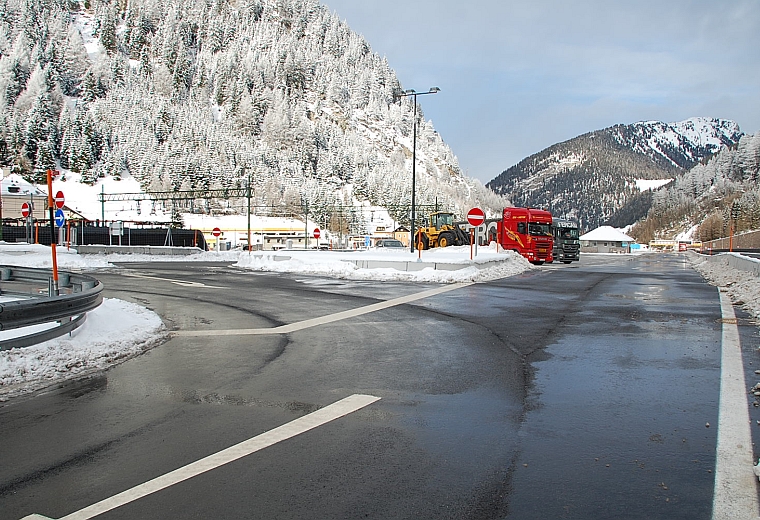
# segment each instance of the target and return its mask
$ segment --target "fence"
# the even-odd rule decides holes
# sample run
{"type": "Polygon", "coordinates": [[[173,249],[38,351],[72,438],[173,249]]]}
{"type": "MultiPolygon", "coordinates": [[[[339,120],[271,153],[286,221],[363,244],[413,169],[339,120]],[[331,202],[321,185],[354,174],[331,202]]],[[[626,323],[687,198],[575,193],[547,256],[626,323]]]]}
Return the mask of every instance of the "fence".
{"type": "MultiPolygon", "coordinates": [[[[162,227],[143,228],[139,227],[125,227],[121,236],[115,236],[111,234],[111,228],[81,223],[65,229],[70,233],[70,243],[78,245],[112,245],[160,246],[197,247],[206,251],[208,247],[202,232],[198,230],[162,227]]],[[[3,240],[7,242],[19,242],[28,240],[28,229],[22,225],[2,225],[3,240]]],[[[51,245],[51,236],[49,224],[32,227],[32,236],[30,242],[51,245]]]]}
{"type": "Polygon", "coordinates": [[[703,242],[703,250],[716,250],[727,251],[731,248],[736,251],[743,250],[760,250],[760,230],[756,230],[734,235],[733,239],[727,237],[710,241],[703,242]]]}

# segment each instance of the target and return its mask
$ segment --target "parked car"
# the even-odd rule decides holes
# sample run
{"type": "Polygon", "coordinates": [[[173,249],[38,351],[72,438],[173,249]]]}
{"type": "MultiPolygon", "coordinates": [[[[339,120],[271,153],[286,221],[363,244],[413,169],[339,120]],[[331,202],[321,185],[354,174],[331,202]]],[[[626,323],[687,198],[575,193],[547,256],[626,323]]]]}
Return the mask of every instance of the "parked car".
{"type": "Polygon", "coordinates": [[[402,242],[396,239],[379,239],[375,244],[375,248],[405,248],[402,242]]]}

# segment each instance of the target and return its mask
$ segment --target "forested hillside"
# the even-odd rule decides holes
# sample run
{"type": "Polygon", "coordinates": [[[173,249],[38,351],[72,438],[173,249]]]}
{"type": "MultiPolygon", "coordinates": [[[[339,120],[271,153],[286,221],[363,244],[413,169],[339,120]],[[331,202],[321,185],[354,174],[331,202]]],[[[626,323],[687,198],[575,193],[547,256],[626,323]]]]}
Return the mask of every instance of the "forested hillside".
{"type": "Polygon", "coordinates": [[[736,145],[725,148],[705,162],[694,167],[666,187],[652,194],[652,206],[645,219],[631,229],[630,235],[645,243],[654,238],[672,238],[676,234],[699,226],[692,235],[692,239],[705,241],[728,236],[731,227],[737,232],[750,229],[760,229],[760,131],[754,135],[744,135],[736,145]]]}
{"type": "MultiPolygon", "coordinates": [[[[137,178],[145,190],[163,191],[246,186],[251,179],[256,206],[271,206],[273,211],[299,211],[306,198],[312,211],[363,201],[389,208],[398,221],[407,221],[410,200],[413,112],[410,98],[400,97],[401,85],[387,61],[373,52],[367,42],[315,0],[84,0],[0,0],[0,163],[38,181],[48,167],[80,172],[90,184],[105,176],[137,178]]],[[[417,165],[417,202],[423,204],[438,203],[461,212],[476,204],[498,212],[508,202],[462,174],[455,156],[418,108],[417,165]]]]}
{"type": "Polygon", "coordinates": [[[716,119],[694,118],[679,123],[643,122],[630,125],[619,125],[586,134],[552,146],[527,158],[505,171],[486,185],[495,191],[510,198],[515,205],[547,208],[554,214],[578,220],[582,229],[589,230],[609,222],[620,227],[631,224],[646,215],[651,203],[651,196],[645,189],[665,183],[679,176],[702,160],[724,147],[734,145],[742,135],[737,124],[731,121],[716,119]]]}

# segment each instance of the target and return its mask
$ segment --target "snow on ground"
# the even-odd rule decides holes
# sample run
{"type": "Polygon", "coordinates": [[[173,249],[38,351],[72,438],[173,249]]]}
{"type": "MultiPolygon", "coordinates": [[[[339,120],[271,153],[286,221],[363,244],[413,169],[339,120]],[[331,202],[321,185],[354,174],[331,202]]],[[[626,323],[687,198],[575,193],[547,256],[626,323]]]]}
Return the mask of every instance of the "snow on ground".
{"type": "Polygon", "coordinates": [[[166,334],[162,321],[158,315],[136,304],[116,299],[106,299],[101,306],[87,314],[86,322],[71,334],[29,347],[0,352],[0,401],[47,387],[56,383],[105,369],[141,353],[162,341],[166,334]]]}
{"type": "Polygon", "coordinates": [[[496,252],[495,247],[479,247],[477,256],[470,262],[470,246],[460,246],[422,251],[421,258],[424,265],[429,266],[417,271],[404,271],[389,267],[368,269],[358,267],[354,261],[384,261],[401,263],[408,262],[412,264],[417,262],[420,256],[405,249],[397,251],[372,249],[363,251],[320,251],[292,250],[276,252],[241,252],[236,266],[254,270],[310,274],[357,280],[400,281],[444,283],[469,282],[479,282],[512,276],[534,268],[524,258],[512,252],[496,252]],[[433,269],[433,263],[462,264],[463,268],[455,270],[433,269]],[[494,265],[482,266],[493,261],[494,265]],[[290,256],[288,260],[276,260],[290,256]]]}
{"type": "Polygon", "coordinates": [[[720,287],[726,287],[726,292],[734,305],[741,307],[755,318],[760,318],[760,277],[750,272],[733,269],[720,262],[711,262],[705,257],[695,254],[688,254],[693,267],[711,284],[720,287]]]}
{"type": "MultiPolygon", "coordinates": [[[[203,252],[188,256],[115,255],[79,255],[73,250],[57,247],[57,262],[61,270],[97,272],[99,268],[114,268],[114,262],[186,261],[229,262],[241,269],[321,275],[346,279],[435,283],[475,282],[491,280],[518,274],[534,268],[521,257],[510,252],[498,252],[492,247],[480,247],[475,261],[470,261],[470,247],[454,247],[423,251],[421,257],[426,266],[433,263],[464,264],[460,270],[435,270],[430,267],[417,271],[403,271],[388,267],[373,269],[358,268],[354,260],[370,261],[417,262],[419,254],[401,250],[333,251],[291,250],[276,252],[251,252],[243,251],[203,252]]],[[[71,334],[31,347],[0,352],[0,401],[107,368],[139,354],[163,341],[167,333],[159,316],[146,308],[117,299],[104,299],[104,304],[89,313],[86,322],[71,334]]],[[[727,286],[730,297],[754,316],[760,318],[760,279],[750,274],[710,263],[695,254],[689,254],[693,267],[714,285],[727,286]]],[[[52,265],[51,247],[0,242],[0,265],[47,268],[52,265]]],[[[13,331],[0,332],[0,339],[11,337],[13,331]]]]}

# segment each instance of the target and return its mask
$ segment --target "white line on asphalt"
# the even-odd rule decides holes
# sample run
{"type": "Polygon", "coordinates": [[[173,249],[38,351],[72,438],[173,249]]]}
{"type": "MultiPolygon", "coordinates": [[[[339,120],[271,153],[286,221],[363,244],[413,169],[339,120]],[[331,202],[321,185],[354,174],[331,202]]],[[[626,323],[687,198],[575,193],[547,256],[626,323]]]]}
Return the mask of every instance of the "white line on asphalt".
{"type": "Polygon", "coordinates": [[[175,331],[170,334],[174,336],[191,337],[215,336],[251,335],[285,334],[346,319],[426,298],[432,296],[468,286],[475,282],[463,282],[449,285],[369,305],[295,323],[271,328],[259,329],[198,330],[182,331],[175,331]]]}
{"type": "Polygon", "coordinates": [[[758,507],[757,480],[753,470],[753,454],[747,396],[748,390],[745,381],[740,340],[734,311],[730,301],[726,294],[719,290],[722,313],[722,336],[721,375],[718,432],[716,454],[716,466],[712,520],[757,519],[760,514],[758,507]]]}
{"type": "MultiPolygon", "coordinates": [[[[182,467],[61,518],[60,520],[86,520],[201,474],[298,435],[354,412],[379,400],[381,398],[368,395],[354,394],[309,414],[216,453],[182,467]]],[[[21,520],[42,520],[48,518],[34,513],[21,520]]]]}
{"type": "Polygon", "coordinates": [[[172,279],[154,276],[145,275],[134,273],[121,273],[125,276],[165,281],[178,285],[188,287],[206,288],[223,289],[224,287],[213,286],[205,284],[201,282],[188,281],[172,279]]]}

